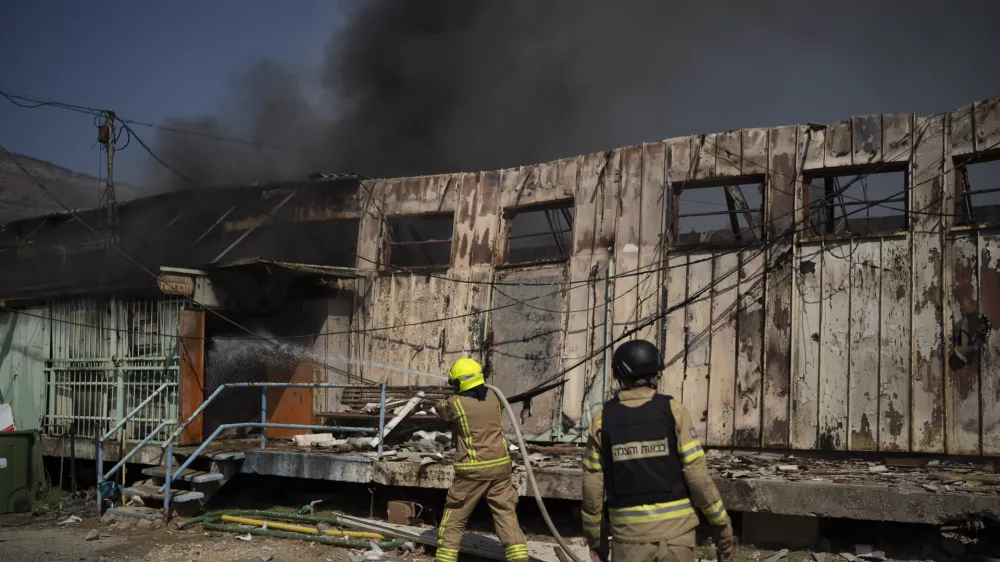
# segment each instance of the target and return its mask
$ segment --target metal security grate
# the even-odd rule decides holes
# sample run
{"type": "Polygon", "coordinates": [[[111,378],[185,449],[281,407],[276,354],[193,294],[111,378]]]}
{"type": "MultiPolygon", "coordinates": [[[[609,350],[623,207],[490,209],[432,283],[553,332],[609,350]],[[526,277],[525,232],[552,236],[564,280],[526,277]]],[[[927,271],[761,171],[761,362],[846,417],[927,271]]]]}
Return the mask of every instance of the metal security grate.
{"type": "Polygon", "coordinates": [[[47,432],[61,434],[69,424],[75,423],[77,436],[85,438],[97,438],[112,427],[164,383],[170,385],[125,425],[125,439],[141,439],[162,422],[177,424],[177,384],[179,370],[177,329],[182,300],[107,300],[80,299],[56,302],[51,305],[52,339],[52,357],[46,368],[48,392],[47,432]]]}

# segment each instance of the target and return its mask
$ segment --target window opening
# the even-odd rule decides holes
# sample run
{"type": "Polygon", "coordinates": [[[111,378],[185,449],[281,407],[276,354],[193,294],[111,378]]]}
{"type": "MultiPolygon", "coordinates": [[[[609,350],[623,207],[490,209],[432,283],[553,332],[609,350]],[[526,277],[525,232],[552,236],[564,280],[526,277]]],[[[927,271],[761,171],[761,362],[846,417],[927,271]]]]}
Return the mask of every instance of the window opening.
{"type": "Polygon", "coordinates": [[[573,202],[567,201],[552,205],[509,211],[506,216],[509,226],[506,263],[511,264],[564,260],[568,259],[572,250],[572,231],[575,214],[573,202]]]}
{"type": "Polygon", "coordinates": [[[433,268],[445,268],[450,266],[453,228],[453,213],[443,214],[405,215],[387,217],[389,236],[387,261],[390,266],[410,269],[433,268]]]}
{"type": "Polygon", "coordinates": [[[889,171],[875,173],[859,172],[848,174],[843,173],[805,178],[804,203],[809,212],[807,236],[861,236],[901,232],[908,228],[908,184],[906,171],[889,171]]]}
{"type": "Polygon", "coordinates": [[[745,244],[761,239],[763,223],[763,200],[764,178],[731,179],[721,185],[717,182],[703,184],[688,182],[674,184],[674,211],[673,232],[675,245],[710,244],[745,244]]]}
{"type": "Polygon", "coordinates": [[[1000,159],[988,161],[969,161],[958,165],[955,170],[955,225],[971,225],[1000,222],[1000,159]]]}

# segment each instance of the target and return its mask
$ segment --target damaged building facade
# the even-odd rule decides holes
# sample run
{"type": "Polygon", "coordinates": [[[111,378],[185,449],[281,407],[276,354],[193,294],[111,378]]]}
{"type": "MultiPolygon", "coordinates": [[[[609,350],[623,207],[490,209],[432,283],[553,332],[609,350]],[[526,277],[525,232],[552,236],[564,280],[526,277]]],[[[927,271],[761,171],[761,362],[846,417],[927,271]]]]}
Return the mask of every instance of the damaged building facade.
{"type": "MultiPolygon", "coordinates": [[[[1000,98],[937,115],[883,114],[849,118],[832,124],[770,127],[684,137],[498,171],[377,180],[348,176],[318,176],[310,180],[168,193],[119,205],[118,224],[101,226],[101,209],[76,214],[99,229],[97,235],[67,213],[5,224],[0,237],[0,387],[23,428],[39,427],[53,439],[71,422],[82,439],[95,439],[163,384],[151,410],[126,425],[128,439],[142,439],[159,423],[184,421],[220,383],[252,380],[436,386],[442,383],[421,373],[443,374],[455,359],[469,355],[486,363],[492,383],[515,395],[557,378],[565,383],[522,404],[521,422],[535,442],[583,442],[590,411],[612,393],[606,345],[623,337],[656,341],[666,356],[661,389],[689,406],[702,442],[711,447],[999,456],[1000,447],[1000,174],[982,172],[1000,163],[1000,98]],[[279,341],[287,356],[277,361],[261,337],[279,341]],[[137,264],[115,252],[108,236],[137,264]]],[[[266,414],[271,421],[309,424],[345,416],[343,393],[336,389],[275,388],[266,414]]],[[[259,399],[233,397],[184,430],[184,442],[195,443],[233,416],[259,419],[259,399]]]]}

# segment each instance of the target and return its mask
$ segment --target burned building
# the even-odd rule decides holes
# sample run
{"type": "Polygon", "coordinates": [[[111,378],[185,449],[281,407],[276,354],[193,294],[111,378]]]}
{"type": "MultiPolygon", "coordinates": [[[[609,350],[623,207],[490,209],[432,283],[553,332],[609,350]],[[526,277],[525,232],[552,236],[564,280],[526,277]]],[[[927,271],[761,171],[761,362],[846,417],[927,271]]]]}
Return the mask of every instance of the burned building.
{"type": "MultiPolygon", "coordinates": [[[[607,346],[624,338],[646,338],[662,348],[666,365],[661,390],[683,401],[692,412],[702,443],[717,448],[936,454],[987,457],[1000,456],[1000,120],[998,98],[937,115],[884,114],[853,117],[836,123],[757,128],[671,139],[505,170],[377,180],[348,176],[171,193],[121,204],[118,227],[92,232],[80,222],[100,225],[99,211],[52,215],[6,224],[0,236],[1,335],[0,384],[31,385],[18,400],[35,400],[34,419],[17,421],[51,428],[65,420],[93,421],[92,438],[159,384],[173,385],[144,427],[129,422],[129,438],[138,439],[149,424],[186,420],[220,381],[252,380],[438,385],[423,373],[443,374],[455,359],[470,355],[486,363],[493,384],[513,395],[555,380],[564,384],[523,404],[522,423],[534,442],[583,442],[590,411],[611,393],[607,346]]],[[[338,390],[289,387],[268,399],[268,419],[310,424],[334,418],[345,408],[338,390]]],[[[234,408],[224,408],[185,429],[184,442],[198,442],[234,408]]],[[[247,398],[245,416],[260,415],[247,398]]]]}

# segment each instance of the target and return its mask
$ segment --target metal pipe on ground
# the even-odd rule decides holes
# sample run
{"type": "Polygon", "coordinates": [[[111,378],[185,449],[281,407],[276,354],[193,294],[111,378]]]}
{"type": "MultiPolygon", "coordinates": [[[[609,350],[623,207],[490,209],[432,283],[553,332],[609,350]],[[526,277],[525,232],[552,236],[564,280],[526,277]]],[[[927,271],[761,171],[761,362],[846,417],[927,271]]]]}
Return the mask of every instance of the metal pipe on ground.
{"type": "Polygon", "coordinates": [[[317,528],[271,521],[254,519],[230,515],[222,515],[221,520],[227,522],[282,531],[286,531],[314,535],[323,535],[362,539],[370,539],[387,540],[387,537],[378,533],[359,531],[346,531],[333,529],[321,530],[317,528]]]}
{"type": "Polygon", "coordinates": [[[403,546],[406,542],[399,540],[394,540],[375,542],[363,539],[351,539],[281,531],[252,527],[224,525],[216,523],[205,523],[203,526],[205,530],[235,533],[247,533],[253,535],[304,540],[334,546],[353,548],[370,548],[373,543],[383,550],[390,550],[403,546]]]}

